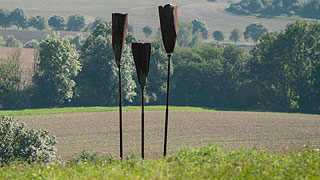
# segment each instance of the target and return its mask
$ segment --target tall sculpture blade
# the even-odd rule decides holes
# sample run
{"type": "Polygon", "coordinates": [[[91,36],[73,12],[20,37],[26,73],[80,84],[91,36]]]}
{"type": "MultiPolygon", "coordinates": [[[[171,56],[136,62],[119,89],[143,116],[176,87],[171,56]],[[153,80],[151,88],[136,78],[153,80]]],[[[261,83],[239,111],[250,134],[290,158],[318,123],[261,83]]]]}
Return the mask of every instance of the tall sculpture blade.
{"type": "Polygon", "coordinates": [[[136,69],[138,77],[139,84],[143,86],[145,86],[146,82],[146,80],[149,70],[150,55],[151,49],[151,44],[149,43],[132,43],[132,51],[134,59],[136,69]]]}
{"type": "Polygon", "coordinates": [[[158,7],[159,11],[160,23],[160,25],[162,36],[163,43],[167,54],[172,53],[173,53],[177,37],[178,30],[177,7],[176,5],[168,4],[163,7],[161,6],[158,7]]]}
{"type": "Polygon", "coordinates": [[[142,105],[141,122],[141,156],[144,160],[144,88],[146,84],[148,74],[149,70],[150,55],[151,49],[151,44],[149,43],[132,43],[132,51],[133,55],[139,83],[141,86],[141,90],[142,102],[141,107],[142,105]]]}
{"type": "Polygon", "coordinates": [[[168,116],[169,111],[168,108],[169,104],[170,82],[170,66],[172,54],[174,51],[174,49],[176,41],[178,29],[178,24],[177,7],[176,5],[168,4],[164,6],[165,7],[159,6],[160,27],[161,27],[162,37],[163,42],[168,58],[168,69],[167,90],[166,108],[165,127],[164,148],[164,155],[162,156],[166,156],[167,146],[168,123],[168,116]]]}
{"type": "Polygon", "coordinates": [[[121,62],[122,52],[124,45],[126,32],[127,24],[127,20],[128,14],[113,13],[112,16],[112,44],[116,61],[118,66],[119,80],[119,117],[120,137],[120,158],[123,159],[123,154],[122,125],[122,99],[121,78],[121,62]]]}
{"type": "Polygon", "coordinates": [[[115,57],[115,61],[116,59],[118,66],[121,62],[122,52],[124,46],[126,33],[127,25],[128,14],[113,13],[112,16],[112,45],[115,57]]]}

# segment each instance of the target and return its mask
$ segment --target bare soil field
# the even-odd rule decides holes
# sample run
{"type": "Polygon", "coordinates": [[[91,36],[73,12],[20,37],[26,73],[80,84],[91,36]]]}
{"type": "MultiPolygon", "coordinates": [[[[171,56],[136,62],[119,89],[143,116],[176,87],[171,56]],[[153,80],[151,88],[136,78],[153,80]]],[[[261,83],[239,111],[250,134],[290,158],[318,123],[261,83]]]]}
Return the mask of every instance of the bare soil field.
{"type": "MultiPolygon", "coordinates": [[[[281,113],[257,112],[217,111],[196,112],[194,111],[174,111],[169,113],[169,123],[168,148],[169,154],[176,152],[181,148],[188,146],[197,147],[217,143],[222,147],[226,149],[232,149],[242,146],[253,148],[264,149],[274,151],[292,151],[301,149],[305,145],[320,148],[320,115],[297,114],[281,113]]],[[[39,129],[46,129],[50,131],[50,134],[56,136],[58,141],[58,155],[64,159],[68,159],[75,153],[79,153],[84,150],[94,152],[118,155],[119,151],[119,133],[118,112],[113,112],[79,113],[74,113],[47,115],[39,115],[19,116],[15,119],[26,123],[28,127],[39,129]]],[[[145,114],[145,153],[147,157],[160,157],[163,151],[164,118],[165,112],[159,111],[147,111],[145,114]]],[[[133,152],[140,156],[141,129],[140,112],[134,111],[125,111],[123,115],[124,149],[125,156],[133,152]]]]}

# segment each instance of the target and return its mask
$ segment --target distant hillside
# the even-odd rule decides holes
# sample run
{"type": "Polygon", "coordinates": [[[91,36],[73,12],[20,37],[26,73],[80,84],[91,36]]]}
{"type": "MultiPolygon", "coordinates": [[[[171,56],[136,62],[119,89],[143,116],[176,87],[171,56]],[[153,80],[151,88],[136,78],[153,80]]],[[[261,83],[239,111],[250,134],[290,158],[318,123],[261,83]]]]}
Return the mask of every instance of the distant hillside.
{"type": "MultiPolygon", "coordinates": [[[[91,22],[98,18],[102,18],[111,21],[111,14],[115,12],[125,13],[129,13],[129,24],[133,26],[134,30],[134,33],[139,40],[147,42],[151,41],[154,38],[159,27],[158,5],[165,5],[168,1],[158,0],[137,0],[133,1],[123,0],[109,0],[105,1],[91,0],[66,0],[62,1],[42,0],[34,0],[30,1],[22,0],[1,0],[1,7],[10,10],[18,7],[23,8],[29,17],[38,15],[46,17],[46,19],[54,15],[59,15],[67,18],[70,14],[78,13],[85,16],[87,22],[91,22]],[[149,38],[146,38],[142,31],[144,26],[151,26],[153,33],[149,38]]],[[[195,19],[199,19],[204,21],[209,29],[209,37],[208,41],[214,41],[212,38],[212,32],[216,30],[220,30],[224,33],[227,43],[233,43],[227,40],[230,35],[230,33],[234,28],[238,28],[243,32],[246,26],[254,22],[260,22],[266,25],[270,31],[280,30],[284,28],[289,21],[290,20],[268,19],[258,18],[235,15],[225,11],[230,5],[226,0],[218,0],[218,2],[210,2],[206,0],[171,0],[170,3],[178,5],[178,18],[179,22],[186,21],[191,21],[195,19]]],[[[247,42],[240,39],[239,44],[253,44],[253,42],[247,42]]],[[[37,39],[42,38],[44,34],[40,34],[37,39]]],[[[22,36],[19,40],[24,41],[22,36]]],[[[32,36],[29,34],[25,36],[32,36]]]]}

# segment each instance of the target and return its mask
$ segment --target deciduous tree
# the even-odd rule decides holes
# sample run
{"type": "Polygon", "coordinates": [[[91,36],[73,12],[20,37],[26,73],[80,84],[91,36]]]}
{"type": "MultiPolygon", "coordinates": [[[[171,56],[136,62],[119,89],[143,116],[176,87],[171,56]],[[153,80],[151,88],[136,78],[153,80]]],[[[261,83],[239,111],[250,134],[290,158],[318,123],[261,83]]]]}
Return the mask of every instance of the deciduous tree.
{"type": "Polygon", "coordinates": [[[0,11],[0,26],[6,29],[7,28],[11,26],[11,22],[9,18],[10,14],[10,12],[8,10],[4,9],[1,8],[0,11]]]}
{"type": "Polygon", "coordinates": [[[25,14],[24,10],[20,8],[17,8],[15,9],[11,12],[9,17],[10,21],[13,25],[16,25],[19,30],[21,28],[24,29],[28,28],[28,19],[26,15],[25,14]]]}
{"type": "Polygon", "coordinates": [[[6,60],[0,59],[0,109],[8,109],[12,108],[16,104],[17,90],[19,86],[20,81],[19,68],[19,64],[10,60],[6,60]]]}
{"type": "Polygon", "coordinates": [[[55,30],[61,31],[65,29],[66,25],[64,18],[60,16],[55,15],[51,17],[50,18],[48,21],[49,26],[53,28],[55,30]]]}
{"type": "Polygon", "coordinates": [[[70,16],[69,16],[67,24],[67,29],[65,30],[70,31],[80,31],[84,28],[86,24],[86,20],[85,20],[84,16],[83,16],[79,14],[74,14],[70,16]]]}
{"type": "Polygon", "coordinates": [[[75,78],[80,70],[81,68],[80,63],[78,59],[79,55],[75,48],[75,46],[70,44],[70,42],[65,39],[61,38],[59,34],[54,34],[46,37],[40,44],[40,58],[39,62],[36,67],[36,73],[33,78],[33,82],[35,83],[35,92],[33,101],[38,106],[43,107],[47,107],[58,106],[70,102],[74,94],[73,89],[75,86],[75,78]]]}
{"type": "Polygon", "coordinates": [[[29,26],[30,26],[38,30],[42,30],[47,28],[47,26],[45,18],[42,16],[34,16],[36,17],[31,17],[29,20],[29,26]]]}
{"type": "MultiPolygon", "coordinates": [[[[81,50],[81,63],[83,64],[83,68],[77,79],[77,91],[80,95],[77,99],[77,103],[89,106],[109,106],[116,105],[118,100],[118,68],[114,59],[114,55],[112,45],[111,25],[106,22],[99,24],[86,39],[81,50]]],[[[135,90],[136,84],[132,77],[135,72],[133,58],[129,47],[125,46],[122,58],[122,66],[121,70],[122,76],[122,91],[125,103],[132,101],[136,94],[135,90]]]]}
{"type": "Polygon", "coordinates": [[[33,39],[29,41],[24,44],[24,48],[31,48],[35,49],[39,48],[39,44],[38,40],[34,39],[33,39]]]}
{"type": "Polygon", "coordinates": [[[215,31],[214,31],[212,35],[214,39],[218,42],[219,41],[223,41],[224,40],[224,36],[222,32],[223,31],[217,30],[215,31]]]}
{"type": "Polygon", "coordinates": [[[144,26],[142,30],[143,32],[147,38],[152,34],[152,30],[150,26],[145,26],[145,28],[144,26]]]}
{"type": "Polygon", "coordinates": [[[269,31],[267,29],[262,23],[258,23],[257,22],[253,23],[247,26],[246,29],[243,34],[244,34],[245,41],[246,39],[247,41],[251,38],[254,42],[255,44],[261,36],[265,33],[269,31]]]}
{"type": "Polygon", "coordinates": [[[6,41],[5,46],[8,47],[16,47],[20,48],[23,47],[23,44],[17,39],[12,35],[9,35],[6,39],[6,41]]]}
{"type": "Polygon", "coordinates": [[[250,68],[250,72],[254,85],[257,89],[258,99],[259,103],[267,108],[280,110],[297,109],[310,112],[320,112],[320,90],[319,86],[320,78],[320,54],[319,56],[320,45],[319,41],[320,35],[320,23],[299,20],[287,25],[286,29],[277,33],[268,33],[262,36],[260,40],[251,52],[252,58],[250,68]]]}
{"type": "Polygon", "coordinates": [[[239,29],[234,29],[231,33],[230,38],[229,36],[229,40],[231,40],[235,42],[236,45],[236,42],[240,40],[241,36],[239,29]]]}
{"type": "Polygon", "coordinates": [[[196,31],[199,31],[203,39],[207,39],[209,36],[209,31],[204,21],[197,19],[196,19],[191,22],[192,24],[192,33],[194,34],[198,32],[196,31]]]}

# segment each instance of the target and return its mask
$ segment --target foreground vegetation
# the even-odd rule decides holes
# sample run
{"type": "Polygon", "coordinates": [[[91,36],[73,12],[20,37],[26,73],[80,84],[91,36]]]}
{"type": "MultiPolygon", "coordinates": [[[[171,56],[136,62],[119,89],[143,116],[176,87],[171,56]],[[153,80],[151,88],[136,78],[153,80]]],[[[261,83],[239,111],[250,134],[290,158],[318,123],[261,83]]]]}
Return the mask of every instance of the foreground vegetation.
{"type": "Polygon", "coordinates": [[[234,151],[225,151],[221,148],[217,146],[209,146],[198,149],[186,148],[178,153],[166,158],[141,160],[133,156],[123,161],[110,157],[100,157],[84,153],[74,157],[72,161],[66,163],[62,162],[40,163],[35,164],[17,163],[2,167],[0,171],[0,179],[217,179],[313,179],[317,179],[320,175],[320,154],[319,149],[315,149],[307,148],[300,152],[283,153],[279,152],[274,153],[266,151],[258,151],[253,149],[241,148],[234,151]]]}

